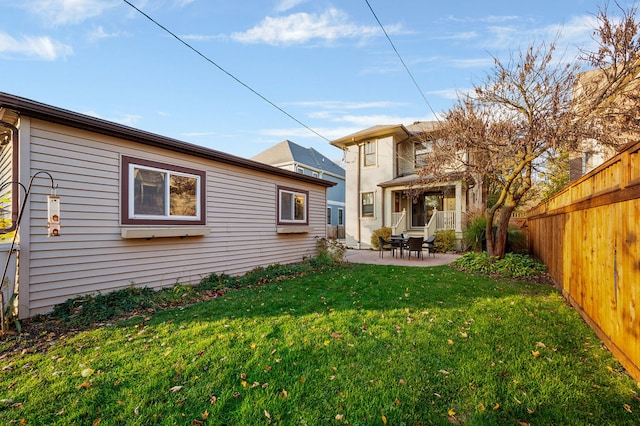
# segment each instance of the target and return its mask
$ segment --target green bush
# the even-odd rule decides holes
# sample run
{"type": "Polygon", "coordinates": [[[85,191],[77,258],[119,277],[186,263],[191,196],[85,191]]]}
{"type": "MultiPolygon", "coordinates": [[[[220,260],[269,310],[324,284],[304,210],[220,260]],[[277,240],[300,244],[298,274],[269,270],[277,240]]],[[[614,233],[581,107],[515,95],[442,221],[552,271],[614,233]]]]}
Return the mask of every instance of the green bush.
{"type": "Polygon", "coordinates": [[[379,242],[378,237],[380,236],[384,238],[385,240],[389,240],[392,234],[392,229],[389,227],[381,227],[381,228],[374,230],[371,237],[371,245],[377,250],[379,250],[379,242]]]}
{"type": "Polygon", "coordinates": [[[463,232],[463,238],[466,246],[471,248],[471,250],[478,252],[482,251],[482,241],[484,233],[486,229],[487,219],[485,215],[481,213],[470,214],[468,218],[465,230],[463,232]]]}
{"type": "Polygon", "coordinates": [[[434,245],[436,252],[440,252],[443,253],[451,251],[455,251],[456,247],[456,235],[454,230],[442,230],[434,232],[435,238],[434,245]]]}
{"type": "Polygon", "coordinates": [[[477,253],[473,252],[468,252],[453,262],[451,265],[458,269],[470,272],[492,275],[497,275],[507,278],[526,278],[539,277],[546,269],[545,265],[539,262],[527,255],[507,253],[503,259],[498,259],[494,257],[489,257],[486,252],[477,253]]]}

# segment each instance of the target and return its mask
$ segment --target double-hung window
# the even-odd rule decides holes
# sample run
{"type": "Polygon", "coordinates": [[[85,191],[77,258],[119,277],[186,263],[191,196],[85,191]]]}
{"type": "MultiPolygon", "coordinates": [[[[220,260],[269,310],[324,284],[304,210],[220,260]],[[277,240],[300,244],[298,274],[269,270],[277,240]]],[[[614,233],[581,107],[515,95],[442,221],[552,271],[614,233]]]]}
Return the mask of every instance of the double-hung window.
{"type": "Polygon", "coordinates": [[[308,225],[308,192],[284,187],[278,187],[278,224],[301,224],[308,225]]]}
{"type": "Polygon", "coordinates": [[[142,159],[137,159],[123,156],[122,161],[122,224],[167,225],[205,225],[205,172],[142,159]]]}
{"type": "Polygon", "coordinates": [[[361,217],[374,217],[374,192],[365,192],[361,194],[361,217]]]}
{"type": "Polygon", "coordinates": [[[364,146],[364,166],[373,166],[377,164],[377,158],[376,141],[367,141],[364,146]]]}

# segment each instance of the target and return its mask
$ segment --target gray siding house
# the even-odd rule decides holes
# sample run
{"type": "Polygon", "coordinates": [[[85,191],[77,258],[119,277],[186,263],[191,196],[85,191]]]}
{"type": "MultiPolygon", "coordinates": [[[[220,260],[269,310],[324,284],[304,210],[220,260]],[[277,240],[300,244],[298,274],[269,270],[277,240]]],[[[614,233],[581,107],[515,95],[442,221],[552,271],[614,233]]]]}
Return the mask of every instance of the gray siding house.
{"type": "Polygon", "coordinates": [[[14,293],[18,295],[16,307],[22,318],[50,311],[54,305],[79,295],[111,291],[132,285],[159,288],[180,284],[195,284],[211,273],[242,274],[256,267],[277,263],[294,263],[316,254],[317,239],[326,236],[326,214],[327,190],[334,182],[297,173],[7,94],[0,92],[0,197],[3,201],[2,234],[12,236],[20,209],[25,208],[16,235],[16,252],[10,253],[8,243],[4,243],[11,265],[6,272],[5,300],[14,293]],[[59,202],[52,206],[49,200],[54,191],[59,202]],[[32,183],[29,197],[25,200],[25,189],[32,183]]]}
{"type": "Polygon", "coordinates": [[[336,183],[333,187],[329,188],[327,194],[327,228],[328,236],[343,239],[346,220],[345,193],[345,170],[333,161],[312,148],[305,148],[287,139],[255,156],[251,159],[309,176],[317,177],[336,183]]]}

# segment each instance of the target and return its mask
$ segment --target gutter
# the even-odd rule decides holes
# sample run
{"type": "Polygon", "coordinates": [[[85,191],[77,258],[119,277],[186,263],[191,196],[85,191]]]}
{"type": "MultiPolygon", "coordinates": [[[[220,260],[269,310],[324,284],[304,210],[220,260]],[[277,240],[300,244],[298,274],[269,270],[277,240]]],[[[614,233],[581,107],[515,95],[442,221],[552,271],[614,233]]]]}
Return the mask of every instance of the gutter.
{"type": "Polygon", "coordinates": [[[26,116],[97,133],[126,140],[137,143],[165,149],[240,167],[298,180],[326,187],[336,186],[334,182],[308,176],[282,169],[252,160],[247,159],[149,132],[140,130],[112,122],[44,104],[28,99],[0,92],[0,109],[5,108],[26,116]]]}

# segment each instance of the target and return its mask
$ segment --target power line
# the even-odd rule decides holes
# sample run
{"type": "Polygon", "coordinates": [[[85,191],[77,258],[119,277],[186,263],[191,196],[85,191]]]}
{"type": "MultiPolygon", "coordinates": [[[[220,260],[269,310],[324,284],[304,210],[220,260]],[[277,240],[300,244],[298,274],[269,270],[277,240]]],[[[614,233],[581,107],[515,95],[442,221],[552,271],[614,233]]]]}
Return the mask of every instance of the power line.
{"type": "Polygon", "coordinates": [[[378,23],[390,44],[410,77],[416,87],[430,110],[438,120],[437,115],[431,106],[422,90],[397,49],[377,15],[368,0],[364,0],[369,8],[374,17],[378,23]]]}
{"type": "Polygon", "coordinates": [[[329,142],[329,139],[316,131],[273,102],[244,82],[198,50],[147,14],[134,5],[128,0],[122,0],[157,26],[169,34],[181,43],[231,78],[270,105],[300,125],[321,138],[329,142]]]}

